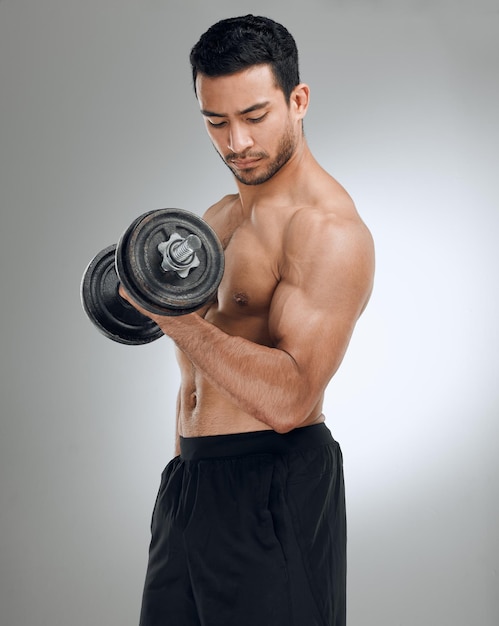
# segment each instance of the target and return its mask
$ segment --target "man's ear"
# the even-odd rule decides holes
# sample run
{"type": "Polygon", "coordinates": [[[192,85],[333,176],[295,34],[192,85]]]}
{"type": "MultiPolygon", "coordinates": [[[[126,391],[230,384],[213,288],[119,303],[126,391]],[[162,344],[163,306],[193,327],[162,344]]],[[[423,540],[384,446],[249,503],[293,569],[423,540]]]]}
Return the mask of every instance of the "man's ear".
{"type": "Polygon", "coordinates": [[[303,119],[307,112],[310,100],[310,89],[308,85],[304,83],[299,83],[293,90],[290,96],[290,105],[293,109],[296,114],[297,119],[303,119]]]}

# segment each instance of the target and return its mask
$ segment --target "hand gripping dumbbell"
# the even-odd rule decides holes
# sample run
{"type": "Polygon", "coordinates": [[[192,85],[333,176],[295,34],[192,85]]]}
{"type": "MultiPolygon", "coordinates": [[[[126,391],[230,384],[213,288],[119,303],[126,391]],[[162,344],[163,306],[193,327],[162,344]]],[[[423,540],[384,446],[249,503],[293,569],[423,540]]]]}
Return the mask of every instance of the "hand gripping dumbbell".
{"type": "Polygon", "coordinates": [[[122,344],[138,345],[152,342],[163,335],[157,324],[138,311],[119,295],[120,282],[136,302],[151,313],[170,316],[177,316],[194,312],[209,302],[216,293],[224,272],[224,257],[222,245],[214,231],[202,218],[188,211],[177,209],[161,209],[145,213],[137,218],[122,235],[117,245],[107,247],[94,257],[85,270],[81,284],[81,297],[83,308],[92,322],[107,337],[122,344]]]}

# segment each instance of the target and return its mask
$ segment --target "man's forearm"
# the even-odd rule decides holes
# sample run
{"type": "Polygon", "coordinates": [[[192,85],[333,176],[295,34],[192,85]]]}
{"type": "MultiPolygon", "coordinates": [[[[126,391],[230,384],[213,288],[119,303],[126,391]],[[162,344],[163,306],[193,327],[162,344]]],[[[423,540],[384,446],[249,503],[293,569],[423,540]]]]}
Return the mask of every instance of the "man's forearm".
{"type": "Polygon", "coordinates": [[[306,385],[301,377],[296,363],[289,354],[281,350],[256,344],[243,338],[228,335],[196,314],[178,318],[160,318],[155,320],[165,332],[211,384],[241,409],[275,430],[284,432],[296,426],[305,419],[313,405],[311,399],[307,400],[306,385]]]}

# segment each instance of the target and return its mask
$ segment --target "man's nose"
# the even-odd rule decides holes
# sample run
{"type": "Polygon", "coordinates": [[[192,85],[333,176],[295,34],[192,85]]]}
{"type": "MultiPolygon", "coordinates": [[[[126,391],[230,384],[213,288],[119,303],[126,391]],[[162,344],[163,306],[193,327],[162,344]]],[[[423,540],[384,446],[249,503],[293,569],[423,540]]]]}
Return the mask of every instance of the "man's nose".
{"type": "Polygon", "coordinates": [[[248,149],[252,147],[253,141],[249,129],[245,128],[241,125],[232,125],[229,135],[229,139],[228,148],[233,152],[237,154],[243,153],[248,149]]]}

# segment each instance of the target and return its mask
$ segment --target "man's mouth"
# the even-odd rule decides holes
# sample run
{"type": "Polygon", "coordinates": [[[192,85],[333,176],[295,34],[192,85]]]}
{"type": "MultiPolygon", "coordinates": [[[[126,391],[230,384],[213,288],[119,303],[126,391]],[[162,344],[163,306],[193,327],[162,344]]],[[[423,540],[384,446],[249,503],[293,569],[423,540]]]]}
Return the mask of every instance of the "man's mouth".
{"type": "Polygon", "coordinates": [[[233,166],[240,170],[249,169],[255,166],[255,165],[261,158],[245,158],[241,159],[235,158],[237,159],[231,159],[230,162],[233,166]]]}

